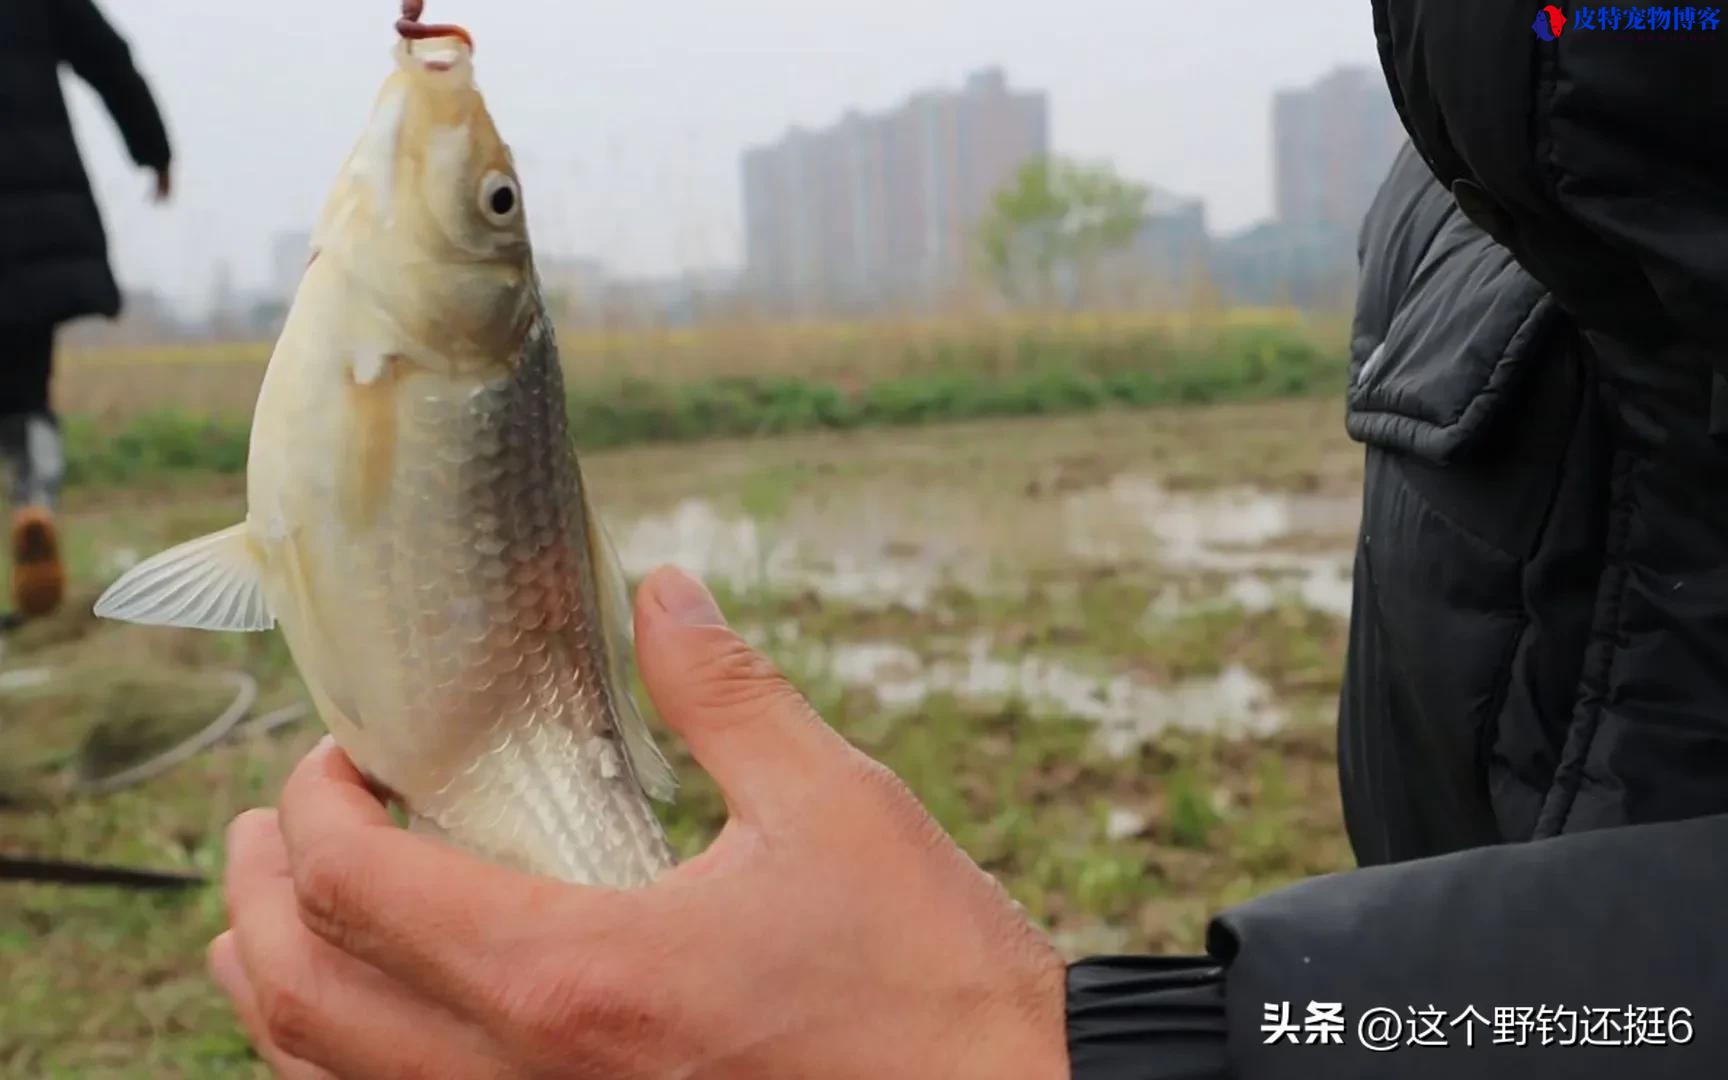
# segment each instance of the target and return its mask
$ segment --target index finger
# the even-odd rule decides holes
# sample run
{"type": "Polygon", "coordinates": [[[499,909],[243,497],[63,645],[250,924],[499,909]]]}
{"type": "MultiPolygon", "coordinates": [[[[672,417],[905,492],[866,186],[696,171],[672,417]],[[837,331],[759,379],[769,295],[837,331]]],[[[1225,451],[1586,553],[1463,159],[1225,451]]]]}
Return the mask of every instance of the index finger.
{"type": "Polygon", "coordinates": [[[564,921],[575,907],[588,924],[589,891],[492,865],[455,848],[398,828],[345,754],[332,744],[323,744],[308,755],[287,781],[281,802],[280,821],[303,923],[319,937],[428,997],[465,1012],[496,998],[495,988],[521,965],[522,945],[532,946],[535,930],[564,921]]]}

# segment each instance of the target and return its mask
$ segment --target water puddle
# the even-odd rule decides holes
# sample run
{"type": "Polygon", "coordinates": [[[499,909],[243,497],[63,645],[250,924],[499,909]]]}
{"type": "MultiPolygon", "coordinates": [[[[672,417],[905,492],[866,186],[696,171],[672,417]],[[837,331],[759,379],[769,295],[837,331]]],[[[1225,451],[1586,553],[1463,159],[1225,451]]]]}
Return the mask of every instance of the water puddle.
{"type": "Polygon", "coordinates": [[[0,695],[14,695],[30,693],[50,685],[54,679],[53,671],[45,669],[24,669],[0,673],[0,695]]]}
{"type": "Polygon", "coordinates": [[[1267,585],[1263,592],[1250,596],[1244,595],[1253,583],[1253,579],[1240,579],[1232,585],[1231,595],[1237,604],[1250,611],[1265,611],[1275,605],[1282,596],[1293,596],[1301,606],[1339,618],[1348,618],[1351,612],[1354,593],[1354,581],[1349,558],[1334,560],[1317,560],[1297,577],[1292,585],[1282,589],[1275,585],[1267,585]]]}
{"type": "Polygon", "coordinates": [[[1118,806],[1109,809],[1105,826],[1105,835],[1108,840],[1117,843],[1141,834],[1149,826],[1149,819],[1146,814],[1131,808],[1118,806]]]}
{"type": "MultiPolygon", "coordinates": [[[[1179,583],[1148,605],[1148,618],[1175,618],[1198,603],[1225,604],[1256,612],[1290,601],[1342,616],[1350,610],[1350,541],[1357,501],[1245,490],[1175,493],[1131,475],[1101,486],[1044,499],[990,498],[956,489],[872,493],[858,490],[795,498],[769,521],[757,520],[707,499],[688,499],[666,512],[625,522],[618,535],[627,570],[637,575],[670,561],[732,588],[814,593],[826,600],[926,607],[945,584],[988,595],[1023,587],[1029,571],[1140,565],[1179,575],[1179,583]]],[[[1170,729],[1236,737],[1263,736],[1279,729],[1287,718],[1266,682],[1243,666],[1228,666],[1215,676],[1167,685],[1046,655],[996,655],[989,635],[958,642],[825,642],[798,637],[795,626],[772,627],[770,651],[795,653],[800,667],[872,692],[884,709],[909,712],[941,693],[988,707],[1017,702],[1038,718],[1089,722],[1107,753],[1125,755],[1170,729]]]]}
{"type": "Polygon", "coordinates": [[[862,515],[840,522],[825,514],[800,514],[769,524],[741,514],[726,514],[707,499],[688,499],[667,513],[627,522],[618,535],[618,545],[627,575],[641,576],[666,563],[675,564],[708,580],[741,591],[769,589],[779,593],[814,591],[825,599],[856,603],[897,603],[921,611],[944,583],[981,587],[985,582],[967,569],[961,553],[907,543],[890,513],[862,515]]]}
{"type": "Polygon", "coordinates": [[[1009,660],[992,654],[986,638],[969,641],[962,655],[929,657],[904,646],[888,643],[850,643],[814,648],[806,660],[846,685],[871,689],[885,710],[914,710],[935,694],[946,693],[969,703],[997,706],[1019,701],[1035,718],[1080,720],[1092,723],[1106,752],[1125,757],[1167,730],[1184,730],[1238,737],[1264,736],[1281,728],[1286,719],[1267,684],[1243,667],[1232,665],[1215,676],[1163,687],[1126,674],[1103,675],[1048,657],[1027,654],[1009,660]]]}
{"type": "Polygon", "coordinates": [[[849,490],[797,497],[769,522],[696,497],[661,513],[622,521],[616,537],[628,572],[639,576],[668,561],[737,590],[812,591],[825,599],[861,603],[894,603],[921,610],[944,584],[989,594],[1019,588],[1028,570],[1154,564],[1168,570],[1215,574],[1230,579],[1223,600],[1258,611],[1287,598],[1332,615],[1349,614],[1352,548],[1359,499],[1241,490],[1170,492],[1144,477],[1127,476],[1053,500],[993,498],[963,490],[849,490]]]}
{"type": "MultiPolygon", "coordinates": [[[[1340,618],[1349,616],[1352,593],[1352,546],[1360,512],[1359,498],[1280,493],[1244,488],[1197,493],[1171,492],[1143,478],[1121,475],[1104,487],[1071,495],[1064,509],[1072,552],[1085,559],[1108,563],[1142,557],[1151,545],[1166,567],[1224,575],[1231,579],[1220,599],[1254,613],[1268,610],[1285,599],[1340,618]],[[1303,539],[1319,552],[1278,550],[1277,544],[1303,539]]],[[[1154,603],[1154,614],[1173,617],[1184,607],[1163,596],[1154,603]]]]}

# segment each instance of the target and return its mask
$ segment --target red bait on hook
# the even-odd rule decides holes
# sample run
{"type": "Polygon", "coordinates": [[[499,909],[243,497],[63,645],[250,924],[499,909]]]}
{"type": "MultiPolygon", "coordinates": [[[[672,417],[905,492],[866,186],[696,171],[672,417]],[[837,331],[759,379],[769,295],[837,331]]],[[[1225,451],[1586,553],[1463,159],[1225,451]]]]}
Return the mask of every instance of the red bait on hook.
{"type": "Polygon", "coordinates": [[[425,0],[403,0],[402,17],[396,24],[396,29],[403,38],[414,41],[440,37],[456,37],[465,42],[472,52],[475,48],[473,38],[465,28],[452,25],[428,25],[420,23],[425,7],[425,0]]]}

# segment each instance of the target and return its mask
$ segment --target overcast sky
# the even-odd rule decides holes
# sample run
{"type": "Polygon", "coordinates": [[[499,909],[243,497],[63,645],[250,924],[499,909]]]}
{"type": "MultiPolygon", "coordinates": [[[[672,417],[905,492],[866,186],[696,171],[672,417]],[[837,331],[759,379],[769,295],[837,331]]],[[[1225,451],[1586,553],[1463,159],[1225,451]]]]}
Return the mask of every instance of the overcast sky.
{"type": "MultiPolygon", "coordinates": [[[[1001,64],[1013,84],[1048,90],[1056,151],[1112,161],[1132,177],[1205,198],[1216,230],[1237,229],[1270,213],[1270,108],[1275,89],[1308,83],[1339,63],[1375,64],[1369,0],[1047,0],[672,0],[666,3],[584,3],[567,0],[429,0],[427,19],[464,23],[475,33],[481,86],[522,170],[535,237],[543,252],[600,256],[618,273],[644,275],[740,261],[739,151],[774,138],[792,123],[823,126],[849,106],[887,108],[921,87],[956,87],[970,69],[1001,64]]],[[[108,218],[120,278],[198,305],[208,297],[215,262],[227,259],[242,287],[264,283],[275,234],[308,228],[336,168],[358,133],[377,87],[389,70],[395,0],[285,0],[277,4],[197,0],[105,0],[164,107],[177,155],[178,198],[167,211],[154,207],[93,94],[72,79],[76,124],[108,218]]]]}

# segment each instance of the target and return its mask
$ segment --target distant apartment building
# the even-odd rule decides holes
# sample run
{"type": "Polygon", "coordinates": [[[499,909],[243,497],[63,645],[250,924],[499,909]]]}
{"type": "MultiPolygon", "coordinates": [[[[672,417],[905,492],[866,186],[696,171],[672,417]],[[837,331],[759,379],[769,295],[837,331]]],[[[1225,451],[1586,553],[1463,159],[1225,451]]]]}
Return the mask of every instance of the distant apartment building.
{"type": "Polygon", "coordinates": [[[1146,218],[1131,247],[1135,263],[1141,270],[1142,299],[1149,302],[1171,303],[1186,300],[1198,283],[1210,273],[1211,243],[1204,201],[1197,199],[1181,197],[1153,187],[1146,209],[1146,218]]]}
{"type": "Polygon", "coordinates": [[[973,235],[994,197],[1024,163],[1049,153],[1048,99],[1043,93],[1013,90],[1001,70],[991,69],[972,74],[959,91],[922,92],[892,111],[869,115],[854,111],[820,132],[794,129],[776,143],[746,151],[742,159],[747,289],[757,304],[776,314],[849,313],[927,305],[964,284],[973,265],[973,235]]]}
{"type": "Polygon", "coordinates": [[[1307,88],[1282,91],[1275,96],[1273,121],[1276,212],[1280,224],[1301,229],[1325,229],[1355,235],[1405,136],[1383,78],[1366,67],[1340,66],[1307,88]]]}
{"type": "Polygon", "coordinates": [[[1107,254],[1086,289],[1071,275],[1065,287],[1067,304],[1083,307],[1130,307],[1153,308],[1179,306],[1187,301],[1210,273],[1212,240],[1208,228],[1205,203],[1199,199],[1183,197],[1150,185],[1140,227],[1124,246],[1107,254]]]}
{"type": "Polygon", "coordinates": [[[1223,296],[1233,303],[1252,305],[1291,305],[1305,309],[1349,312],[1357,285],[1355,233],[1332,225],[1289,225],[1267,221],[1214,242],[1211,273],[1223,296]]]}

